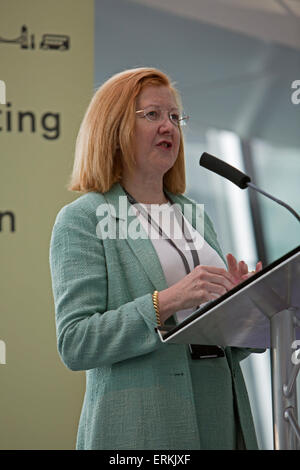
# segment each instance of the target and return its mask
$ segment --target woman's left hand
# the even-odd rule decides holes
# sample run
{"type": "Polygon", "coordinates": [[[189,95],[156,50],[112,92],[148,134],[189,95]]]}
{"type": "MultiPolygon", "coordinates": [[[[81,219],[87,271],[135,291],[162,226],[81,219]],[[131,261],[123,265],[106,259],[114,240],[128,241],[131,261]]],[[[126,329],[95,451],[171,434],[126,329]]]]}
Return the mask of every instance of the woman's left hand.
{"type": "Polygon", "coordinates": [[[236,258],[231,254],[227,254],[226,256],[228,265],[228,272],[234,277],[236,285],[244,281],[253,275],[262,270],[262,262],[260,261],[256,264],[256,268],[255,271],[253,271],[249,272],[247,264],[243,261],[237,262],[236,258]]]}

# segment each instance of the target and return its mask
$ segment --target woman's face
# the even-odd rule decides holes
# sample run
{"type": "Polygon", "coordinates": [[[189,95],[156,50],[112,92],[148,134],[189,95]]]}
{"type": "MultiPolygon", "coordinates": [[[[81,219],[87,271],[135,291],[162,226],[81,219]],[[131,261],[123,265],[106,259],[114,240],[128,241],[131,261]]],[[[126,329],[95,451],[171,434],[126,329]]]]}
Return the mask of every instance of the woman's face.
{"type": "Polygon", "coordinates": [[[178,107],[174,96],[171,90],[166,86],[146,86],[137,97],[136,110],[142,110],[153,105],[158,106],[163,110],[162,121],[150,121],[144,117],[143,113],[136,114],[135,137],[135,150],[136,170],[143,176],[151,175],[162,176],[173,166],[177,158],[180,144],[180,132],[178,126],[170,121],[168,113],[171,111],[178,112],[178,107]]]}

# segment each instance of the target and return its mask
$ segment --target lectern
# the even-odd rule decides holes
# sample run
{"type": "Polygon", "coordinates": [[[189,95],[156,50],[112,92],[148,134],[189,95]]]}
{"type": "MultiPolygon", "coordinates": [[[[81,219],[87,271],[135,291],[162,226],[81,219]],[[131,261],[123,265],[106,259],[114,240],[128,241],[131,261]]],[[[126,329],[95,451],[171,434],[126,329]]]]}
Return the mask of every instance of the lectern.
{"type": "Polygon", "coordinates": [[[226,346],[250,348],[271,348],[271,361],[274,449],[283,450],[295,450],[300,448],[300,429],[297,418],[297,405],[296,380],[300,367],[300,246],[294,249],[219,298],[199,308],[178,325],[168,328],[163,326],[159,330],[160,339],[167,343],[177,343],[226,346]]]}

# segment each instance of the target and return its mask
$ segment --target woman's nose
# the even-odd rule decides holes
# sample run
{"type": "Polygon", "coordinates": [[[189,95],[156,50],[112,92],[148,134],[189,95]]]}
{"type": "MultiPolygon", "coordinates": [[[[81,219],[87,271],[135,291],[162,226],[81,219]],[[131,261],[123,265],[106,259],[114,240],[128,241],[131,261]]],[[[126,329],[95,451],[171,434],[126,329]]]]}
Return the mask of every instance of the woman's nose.
{"type": "Polygon", "coordinates": [[[173,131],[174,127],[175,127],[174,125],[170,119],[169,114],[166,112],[165,112],[159,124],[159,127],[160,131],[173,131]]]}

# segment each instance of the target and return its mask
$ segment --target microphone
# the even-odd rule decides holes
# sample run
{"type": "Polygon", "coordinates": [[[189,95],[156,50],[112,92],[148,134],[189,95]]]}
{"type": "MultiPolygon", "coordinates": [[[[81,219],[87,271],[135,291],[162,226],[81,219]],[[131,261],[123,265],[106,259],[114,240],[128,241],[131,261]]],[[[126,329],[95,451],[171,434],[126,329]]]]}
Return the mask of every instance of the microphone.
{"type": "Polygon", "coordinates": [[[278,199],[266,192],[260,189],[255,185],[251,181],[250,177],[234,167],[210,154],[204,152],[200,158],[199,164],[205,168],[219,175],[224,177],[242,189],[249,187],[257,191],[281,205],[290,211],[297,219],[300,223],[300,217],[296,211],[284,202],[278,199]]]}

